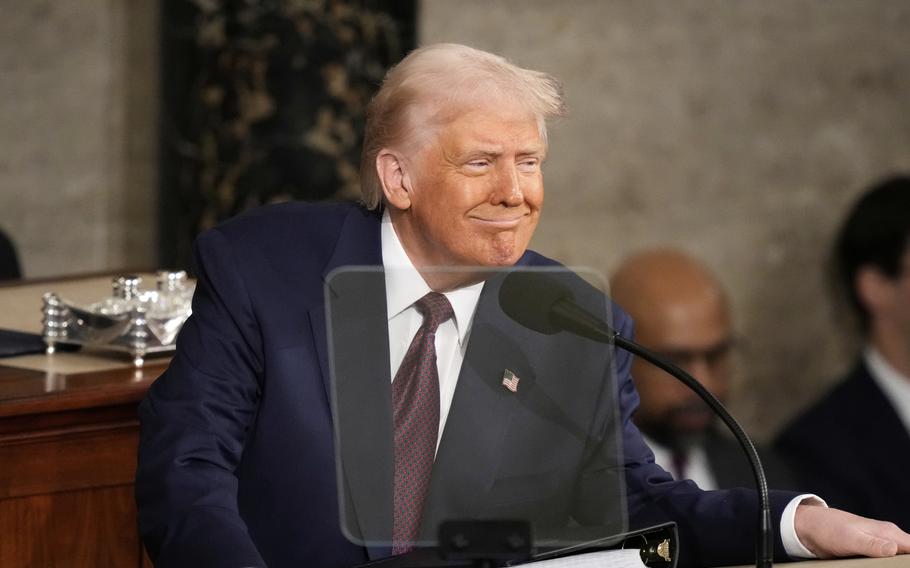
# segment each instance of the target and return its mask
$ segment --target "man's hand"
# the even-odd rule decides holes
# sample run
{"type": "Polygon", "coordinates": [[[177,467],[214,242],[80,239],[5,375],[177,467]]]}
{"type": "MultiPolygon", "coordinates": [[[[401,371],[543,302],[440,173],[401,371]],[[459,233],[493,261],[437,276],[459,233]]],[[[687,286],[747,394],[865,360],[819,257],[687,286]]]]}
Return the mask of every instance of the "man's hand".
{"type": "Polygon", "coordinates": [[[841,510],[825,507],[815,503],[808,502],[798,505],[795,516],[795,529],[800,542],[808,549],[820,558],[827,558],[849,556],[886,557],[910,552],[910,536],[894,524],[861,517],[841,510]]]}

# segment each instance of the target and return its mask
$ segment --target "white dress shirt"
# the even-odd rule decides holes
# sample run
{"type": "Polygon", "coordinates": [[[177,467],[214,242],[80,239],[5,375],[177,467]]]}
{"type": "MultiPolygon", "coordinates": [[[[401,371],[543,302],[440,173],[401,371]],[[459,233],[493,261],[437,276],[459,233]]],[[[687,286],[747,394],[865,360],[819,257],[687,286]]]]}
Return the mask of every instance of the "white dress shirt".
{"type": "MultiPolygon", "coordinates": [[[[385,278],[391,370],[393,380],[412,341],[424,319],[413,304],[431,290],[408,257],[392,225],[388,211],[382,217],[381,232],[382,254],[385,278]]],[[[454,318],[440,324],[435,336],[440,395],[440,419],[437,443],[437,449],[442,436],[466,350],[470,329],[483,285],[482,281],[477,284],[449,292],[444,293],[453,308],[454,318]]]]}
{"type": "MultiPolygon", "coordinates": [[[[710,490],[719,489],[715,477],[711,470],[706,452],[702,446],[696,446],[689,451],[686,457],[685,478],[695,482],[701,489],[710,490]]],[[[672,453],[669,449],[655,442],[647,436],[642,436],[654,454],[656,463],[678,479],[677,472],[674,471],[672,453]]]]}
{"type": "MultiPolygon", "coordinates": [[[[408,257],[393,227],[388,210],[383,215],[381,226],[381,246],[385,277],[390,353],[390,366],[393,380],[408,348],[423,319],[413,304],[431,290],[408,257]]],[[[440,325],[436,333],[435,343],[440,387],[440,421],[437,442],[437,450],[442,436],[466,350],[474,315],[483,286],[483,282],[444,294],[452,305],[454,317],[440,325]]],[[[802,545],[796,536],[794,523],[796,506],[805,499],[819,499],[812,495],[801,495],[790,502],[783,514],[780,530],[785,550],[791,557],[814,558],[813,554],[802,545]]]]}

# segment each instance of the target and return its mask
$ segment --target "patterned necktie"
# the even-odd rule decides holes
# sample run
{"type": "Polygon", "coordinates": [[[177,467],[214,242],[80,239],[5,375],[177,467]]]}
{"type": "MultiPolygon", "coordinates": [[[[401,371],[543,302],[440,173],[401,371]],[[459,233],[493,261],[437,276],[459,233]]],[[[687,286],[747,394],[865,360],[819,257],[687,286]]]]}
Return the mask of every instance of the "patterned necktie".
{"type": "Polygon", "coordinates": [[[400,554],[410,551],[417,537],[435,455],[439,424],[439,386],[435,346],[435,334],[439,325],[453,316],[452,307],[444,295],[431,291],[414,304],[423,317],[423,322],[408,349],[392,384],[394,416],[394,443],[395,461],[394,484],[393,554],[400,554]]]}

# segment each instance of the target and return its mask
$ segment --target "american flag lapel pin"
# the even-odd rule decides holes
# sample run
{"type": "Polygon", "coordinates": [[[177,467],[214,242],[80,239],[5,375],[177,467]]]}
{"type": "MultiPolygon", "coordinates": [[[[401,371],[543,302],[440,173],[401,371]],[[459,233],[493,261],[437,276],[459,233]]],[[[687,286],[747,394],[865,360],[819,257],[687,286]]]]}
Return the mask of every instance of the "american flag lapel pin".
{"type": "Polygon", "coordinates": [[[520,378],[516,375],[509,369],[505,369],[502,380],[502,384],[505,388],[514,393],[517,392],[520,378]]]}

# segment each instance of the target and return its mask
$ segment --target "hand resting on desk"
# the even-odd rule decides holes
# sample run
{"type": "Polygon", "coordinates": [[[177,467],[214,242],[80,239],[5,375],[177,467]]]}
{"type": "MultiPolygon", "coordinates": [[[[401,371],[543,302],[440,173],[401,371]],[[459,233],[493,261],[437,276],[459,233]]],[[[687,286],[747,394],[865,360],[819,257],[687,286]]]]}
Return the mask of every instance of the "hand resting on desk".
{"type": "Polygon", "coordinates": [[[893,523],[870,519],[840,510],[826,507],[816,502],[806,502],[797,507],[795,519],[795,527],[797,535],[802,544],[819,558],[827,558],[851,556],[886,557],[902,554],[910,553],[910,535],[893,523]]]}

